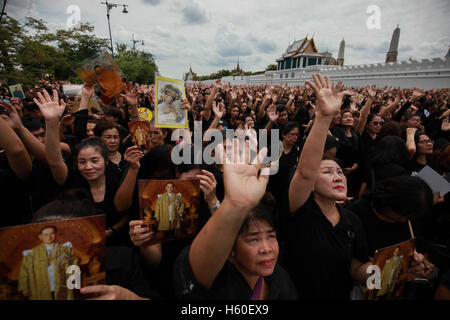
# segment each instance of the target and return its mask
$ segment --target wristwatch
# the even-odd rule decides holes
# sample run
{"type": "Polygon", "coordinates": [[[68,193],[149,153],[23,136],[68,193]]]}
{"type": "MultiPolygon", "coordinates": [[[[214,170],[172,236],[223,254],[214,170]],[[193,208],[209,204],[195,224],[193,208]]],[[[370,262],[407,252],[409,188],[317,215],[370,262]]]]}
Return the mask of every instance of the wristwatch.
{"type": "Polygon", "coordinates": [[[211,214],[212,214],[216,211],[217,211],[220,206],[221,202],[220,204],[220,201],[216,201],[218,202],[211,208],[209,208],[211,214]]]}

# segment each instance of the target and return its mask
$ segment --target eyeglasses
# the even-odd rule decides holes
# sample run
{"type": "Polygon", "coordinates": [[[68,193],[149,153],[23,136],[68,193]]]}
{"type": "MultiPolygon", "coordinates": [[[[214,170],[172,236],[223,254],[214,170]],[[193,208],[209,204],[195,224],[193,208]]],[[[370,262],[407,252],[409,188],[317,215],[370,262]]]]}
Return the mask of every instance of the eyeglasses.
{"type": "Polygon", "coordinates": [[[378,122],[376,121],[371,123],[374,125],[382,125],[385,123],[383,122],[378,122]]]}
{"type": "Polygon", "coordinates": [[[429,139],[427,140],[422,140],[418,142],[421,144],[428,144],[429,143],[434,144],[434,141],[429,139]]]}

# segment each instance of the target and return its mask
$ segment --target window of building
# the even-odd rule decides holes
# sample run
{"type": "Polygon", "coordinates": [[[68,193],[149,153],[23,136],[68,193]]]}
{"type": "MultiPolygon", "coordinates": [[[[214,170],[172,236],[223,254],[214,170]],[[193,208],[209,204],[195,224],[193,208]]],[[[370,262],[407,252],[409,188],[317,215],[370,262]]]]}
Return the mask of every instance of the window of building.
{"type": "Polygon", "coordinates": [[[305,68],[306,66],[307,58],[303,58],[303,63],[302,67],[305,68]]]}
{"type": "Polygon", "coordinates": [[[287,72],[285,75],[285,78],[288,78],[289,76],[289,74],[287,72]]]}
{"type": "Polygon", "coordinates": [[[317,64],[317,59],[315,58],[308,58],[308,66],[315,65],[317,64]]]}
{"type": "Polygon", "coordinates": [[[280,66],[280,70],[284,70],[284,61],[281,61],[280,64],[281,68],[280,66]]]}
{"type": "Polygon", "coordinates": [[[283,77],[283,74],[280,74],[280,79],[284,78],[283,77]]]}
{"type": "Polygon", "coordinates": [[[317,64],[321,65],[322,58],[318,58],[318,63],[317,64]]]}
{"type": "Polygon", "coordinates": [[[290,69],[291,67],[292,60],[293,59],[289,58],[287,59],[286,60],[285,69],[290,69]]]}
{"type": "Polygon", "coordinates": [[[294,72],[292,73],[291,74],[291,78],[294,78],[295,74],[294,72]]]}

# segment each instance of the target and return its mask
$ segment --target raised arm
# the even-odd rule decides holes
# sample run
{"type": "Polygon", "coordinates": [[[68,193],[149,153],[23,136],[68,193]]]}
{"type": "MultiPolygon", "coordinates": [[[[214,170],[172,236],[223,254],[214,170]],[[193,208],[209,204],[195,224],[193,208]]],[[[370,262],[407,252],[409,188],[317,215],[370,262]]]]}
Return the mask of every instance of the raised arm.
{"type": "Polygon", "coordinates": [[[61,147],[59,139],[59,133],[60,119],[65,109],[65,103],[62,98],[58,103],[58,94],[56,90],[53,90],[53,97],[50,97],[49,93],[44,89],[41,93],[37,92],[38,99],[34,98],[34,102],[38,105],[45,120],[46,126],[46,134],[45,147],[48,164],[54,179],[59,185],[63,185],[67,178],[68,174],[68,169],[63,159],[61,152],[61,147]]]}
{"type": "Polygon", "coordinates": [[[315,120],[311,128],[311,130],[307,138],[300,156],[295,173],[289,186],[289,208],[291,213],[293,213],[304,204],[313,190],[320,166],[321,161],[323,154],[326,138],[329,127],[334,116],[340,109],[342,102],[343,95],[342,91],[342,84],[340,83],[335,87],[330,82],[329,78],[324,79],[319,73],[313,75],[315,85],[308,81],[305,83],[312,88],[317,98],[317,104],[315,120]]]}
{"type": "Polygon", "coordinates": [[[368,97],[362,109],[361,110],[360,118],[358,122],[358,124],[355,130],[359,135],[362,135],[365,125],[366,125],[367,119],[371,111],[371,108],[376,92],[369,87],[366,87],[366,90],[368,97]]]}
{"type": "Polygon", "coordinates": [[[407,128],[406,131],[406,147],[409,154],[410,159],[412,159],[416,151],[416,146],[414,138],[417,128],[407,128]]]}
{"type": "Polygon", "coordinates": [[[28,153],[24,145],[20,139],[15,133],[14,131],[3,118],[0,117],[0,148],[6,152],[7,159],[10,166],[16,176],[23,180],[27,178],[30,173],[32,169],[32,163],[28,153]]]}
{"type": "Polygon", "coordinates": [[[129,209],[132,203],[133,195],[140,166],[140,160],[144,155],[138,146],[130,146],[126,151],[124,155],[124,159],[129,163],[129,167],[126,175],[121,185],[117,191],[114,198],[114,205],[117,211],[121,212],[129,209]]]}
{"type": "MultiPolygon", "coordinates": [[[[211,217],[206,224],[195,238],[191,246],[189,254],[189,260],[194,276],[201,285],[207,288],[211,287],[215,279],[226,262],[229,256],[240,229],[248,213],[257,205],[264,194],[268,180],[268,175],[257,175],[262,165],[249,165],[247,156],[244,163],[243,156],[239,155],[239,148],[237,139],[234,139],[231,153],[234,154],[233,164],[228,163],[224,164],[224,178],[225,196],[223,201],[218,210],[211,217]]],[[[267,153],[267,149],[263,149],[259,156],[260,160],[267,153]]],[[[249,147],[247,143],[245,152],[249,147]]],[[[223,150],[219,147],[220,150],[223,154],[223,150]]],[[[243,154],[249,154],[247,151],[243,154]]]]}
{"type": "Polygon", "coordinates": [[[211,92],[206,102],[204,110],[203,117],[206,121],[209,121],[211,115],[211,111],[212,105],[219,88],[220,88],[220,79],[218,79],[213,85],[212,91],[211,92]]]}
{"type": "Polygon", "coordinates": [[[45,152],[45,148],[44,144],[39,141],[28,129],[24,127],[21,120],[16,108],[14,108],[11,104],[4,102],[0,102],[1,105],[8,110],[9,114],[9,120],[7,121],[14,130],[25,146],[30,154],[36,157],[41,162],[47,163],[47,160],[45,152]]]}

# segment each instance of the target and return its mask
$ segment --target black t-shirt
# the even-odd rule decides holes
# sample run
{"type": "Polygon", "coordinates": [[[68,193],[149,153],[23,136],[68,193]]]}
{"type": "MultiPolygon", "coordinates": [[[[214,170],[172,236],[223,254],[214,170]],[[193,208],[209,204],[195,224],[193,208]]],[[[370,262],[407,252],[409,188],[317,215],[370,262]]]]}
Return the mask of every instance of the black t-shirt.
{"type": "MultiPolygon", "coordinates": [[[[114,204],[114,198],[118,189],[119,189],[122,177],[115,174],[108,174],[109,171],[108,166],[105,170],[105,175],[106,179],[105,184],[105,193],[103,201],[99,202],[95,202],[92,196],[88,182],[85,180],[77,170],[69,170],[68,177],[63,186],[63,190],[76,189],[83,189],[87,191],[95,206],[96,214],[105,214],[105,225],[106,231],[115,224],[125,215],[129,214],[129,210],[122,212],[117,211],[114,204]]],[[[132,244],[128,232],[128,227],[126,224],[125,226],[106,239],[106,246],[131,246],[132,244]]]]}
{"type": "Polygon", "coordinates": [[[289,185],[288,182],[289,173],[292,167],[297,165],[299,154],[299,150],[297,146],[293,146],[291,150],[288,154],[282,153],[279,162],[279,169],[276,174],[269,177],[268,189],[274,196],[279,204],[289,185]]]}
{"type": "MultiPolygon", "coordinates": [[[[199,284],[194,275],[189,262],[189,254],[190,246],[187,246],[178,256],[173,267],[175,295],[177,299],[197,299],[204,300],[208,299],[215,300],[250,300],[253,290],[242,275],[228,260],[214,281],[212,287],[208,289],[199,284]]],[[[264,278],[268,284],[269,290],[267,300],[296,300],[298,297],[294,284],[286,271],[277,263],[272,274],[264,278]]]]}
{"type": "MultiPolygon", "coordinates": [[[[313,200],[313,192],[306,202],[294,215],[290,217],[290,221],[285,239],[286,243],[286,252],[282,263],[294,281],[301,299],[314,300],[320,299],[337,300],[349,300],[350,292],[354,282],[350,275],[350,268],[353,257],[364,263],[368,261],[366,237],[360,220],[355,214],[339,206],[340,222],[335,226],[324,216],[318,204],[313,200]]],[[[285,214],[289,214],[287,210],[284,210],[285,214]]]]}
{"type": "MultiPolygon", "coordinates": [[[[349,210],[355,212],[361,220],[367,236],[368,249],[369,255],[373,257],[376,250],[403,242],[407,240],[411,239],[411,235],[408,222],[402,222],[392,223],[381,220],[374,212],[367,197],[363,197],[349,205],[349,210]]],[[[416,247],[418,252],[425,253],[425,240],[426,230],[428,227],[424,217],[423,219],[419,219],[411,222],[416,240],[416,247]]]]}
{"type": "Polygon", "coordinates": [[[352,167],[356,163],[360,163],[360,153],[359,138],[356,133],[352,131],[351,137],[347,137],[342,127],[337,127],[334,131],[334,135],[339,139],[339,147],[337,152],[336,157],[340,159],[343,163],[344,168],[348,168],[352,167]]]}

